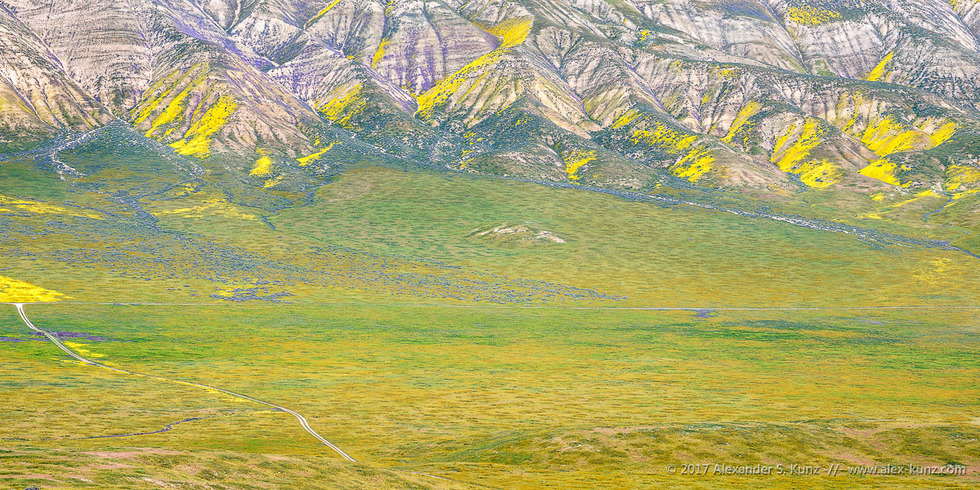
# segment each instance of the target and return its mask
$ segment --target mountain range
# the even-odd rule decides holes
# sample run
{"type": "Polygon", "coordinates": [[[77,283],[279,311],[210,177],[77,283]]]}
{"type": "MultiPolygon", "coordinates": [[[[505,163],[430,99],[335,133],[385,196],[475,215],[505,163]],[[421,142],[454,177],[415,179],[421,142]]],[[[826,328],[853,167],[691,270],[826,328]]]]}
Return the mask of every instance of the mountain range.
{"type": "Polygon", "coordinates": [[[763,195],[781,195],[811,188],[853,191],[878,199],[888,195],[938,197],[975,206],[980,183],[980,2],[973,0],[760,0],[477,0],[473,1],[275,0],[0,0],[0,152],[28,151],[59,135],[77,135],[117,122],[208,168],[228,170],[261,189],[290,191],[303,180],[354,159],[388,160],[533,180],[635,190],[662,185],[733,189],[763,195]]]}

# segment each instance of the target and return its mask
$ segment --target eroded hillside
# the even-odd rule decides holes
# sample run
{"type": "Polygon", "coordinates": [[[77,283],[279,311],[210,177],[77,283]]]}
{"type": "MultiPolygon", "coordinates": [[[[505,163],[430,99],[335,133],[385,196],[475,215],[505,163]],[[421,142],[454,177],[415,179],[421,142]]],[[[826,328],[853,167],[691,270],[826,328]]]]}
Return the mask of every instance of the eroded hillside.
{"type": "Polygon", "coordinates": [[[974,1],[668,1],[431,1],[315,0],[310,2],[157,0],[142,2],[5,0],[0,6],[4,146],[17,150],[65,131],[82,132],[118,119],[185,156],[216,162],[257,187],[292,191],[309,176],[346,160],[337,150],[354,140],[371,145],[374,156],[466,171],[616,188],[645,189],[659,183],[785,192],[831,188],[906,199],[924,193],[958,201],[974,194],[980,184],[980,51],[980,4],[974,1]]]}

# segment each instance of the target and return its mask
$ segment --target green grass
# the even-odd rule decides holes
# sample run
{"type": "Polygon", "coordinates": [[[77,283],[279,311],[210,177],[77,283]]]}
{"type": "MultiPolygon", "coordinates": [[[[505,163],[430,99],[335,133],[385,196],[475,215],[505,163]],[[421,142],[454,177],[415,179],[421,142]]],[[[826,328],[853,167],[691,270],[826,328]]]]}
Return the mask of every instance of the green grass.
{"type": "Polygon", "coordinates": [[[409,255],[511,275],[583,287],[629,297],[625,304],[645,306],[853,306],[975,303],[978,296],[976,260],[962,253],[898,246],[876,247],[849,235],[812,230],[770,220],[745,218],[683,206],[666,209],[650,203],[625,201],[608,195],[486,179],[377,169],[350,171],[317,192],[315,205],[284,210],[270,219],[282,233],[379,253],[409,255]],[[472,236],[474,230],[484,230],[505,224],[525,224],[554,233],[567,243],[494,240],[472,236]]]}
{"type": "MultiPolygon", "coordinates": [[[[852,312],[724,312],[703,320],[688,312],[376,306],[108,307],[51,304],[27,307],[30,315],[42,328],[70,324],[74,330],[135,342],[90,343],[85,348],[127,368],[209,383],[280,403],[303,413],[317,430],[377,472],[426,473],[499,486],[589,485],[606,487],[670,484],[664,465],[685,462],[830,464],[860,462],[938,464],[953,461],[977,468],[976,400],[980,394],[980,344],[974,322],[976,311],[912,313],[900,311],[852,312]]],[[[146,436],[128,445],[182,452],[274,454],[331,461],[336,457],[302,432],[290,417],[253,407],[251,412],[186,424],[164,436],[146,436]]],[[[99,371],[88,366],[51,362],[47,367],[79,377],[58,390],[89,389],[83,375],[99,371]]],[[[220,408],[232,401],[176,390],[174,398],[220,408]]],[[[89,426],[87,413],[46,417],[71,427],[89,426]]],[[[136,407],[115,412],[121,420],[136,423],[145,417],[136,407]]],[[[124,391],[106,391],[99,403],[113,405],[124,391]]],[[[976,482],[920,477],[915,484],[976,482]]],[[[823,483],[848,486],[874,482],[840,478],[823,483]]],[[[86,442],[58,441],[45,447],[86,447],[86,442]]],[[[791,487],[792,480],[773,478],[762,483],[791,487]]],[[[146,382],[152,391],[172,391],[172,386],[146,382]]],[[[21,349],[20,343],[0,345],[6,351],[21,349]]]]}
{"type": "Polygon", "coordinates": [[[578,299],[573,303],[656,307],[973,305],[979,296],[980,272],[975,259],[962,252],[913,246],[873,244],[847,234],[811,230],[772,220],[750,218],[685,206],[666,208],[647,202],[632,202],[610,195],[465,176],[367,168],[349,171],[314,194],[313,204],[272,212],[235,203],[211,186],[181,188],[143,200],[143,208],[156,217],[159,231],[112,219],[96,220],[49,214],[3,216],[12,223],[2,248],[9,258],[1,269],[16,270],[20,279],[68,294],[79,301],[212,301],[210,296],[229,289],[262,286],[270,293],[289,292],[291,301],[336,302],[473,302],[475,281],[486,281],[539,303],[541,295],[515,283],[523,279],[581,288],[622,298],[618,301],[578,299]],[[531,230],[523,234],[493,234],[492,229],[518,226],[531,230]],[[545,231],[565,243],[533,237],[545,231]],[[447,280],[446,287],[432,285],[447,280]]]}
{"type": "Polygon", "coordinates": [[[37,170],[31,167],[27,161],[21,160],[10,161],[0,165],[0,195],[29,197],[40,200],[60,200],[69,197],[68,184],[55,178],[39,178],[37,170]]]}
{"type": "MultiPolygon", "coordinates": [[[[150,485],[147,478],[176,486],[231,488],[327,487],[344,488],[466,487],[420,473],[499,488],[745,487],[967,487],[977,484],[980,383],[977,309],[947,307],[976,305],[980,275],[975,259],[957,251],[869,243],[850,236],[685,206],[667,208],[596,193],[456,175],[361,167],[347,172],[312,194],[312,204],[280,210],[246,205],[203,181],[144,198],[140,205],[157,219],[154,229],[126,212],[101,220],[56,213],[21,212],[0,214],[0,274],[66,294],[71,302],[27,306],[28,315],[42,328],[83,332],[121,341],[75,341],[74,347],[126,369],[221,386],[303,412],[316,430],[361,461],[350,466],[304,432],[290,415],[223,395],[174,383],[123,375],[69,361],[48,342],[0,342],[5,369],[0,371],[2,483],[16,486],[127,488],[150,485]],[[715,463],[736,464],[962,464],[971,468],[969,477],[759,477],[691,478],[666,474],[666,464],[715,463]],[[222,301],[235,288],[290,294],[282,304],[222,301]],[[811,310],[751,310],[657,311],[622,307],[727,307],[825,307],[811,310]],[[94,302],[217,303],[212,306],[102,306],[94,302]],[[157,430],[169,423],[199,416],[164,433],[121,438],[90,437],[157,430]],[[923,309],[846,309],[847,307],[920,305],[923,309]],[[478,300],[485,289],[494,290],[500,303],[478,300]],[[578,295],[570,287],[597,291],[610,296],[578,295]]],[[[45,200],[98,204],[103,197],[52,183],[45,200]]],[[[28,333],[10,306],[0,308],[0,336],[26,338],[28,333]]],[[[145,188],[137,174],[102,168],[126,189],[145,188]]],[[[32,184],[4,179],[0,194],[32,196],[32,184]]],[[[14,176],[19,167],[5,164],[0,170],[14,176]]],[[[98,154],[84,155],[98,170],[98,154]]]]}

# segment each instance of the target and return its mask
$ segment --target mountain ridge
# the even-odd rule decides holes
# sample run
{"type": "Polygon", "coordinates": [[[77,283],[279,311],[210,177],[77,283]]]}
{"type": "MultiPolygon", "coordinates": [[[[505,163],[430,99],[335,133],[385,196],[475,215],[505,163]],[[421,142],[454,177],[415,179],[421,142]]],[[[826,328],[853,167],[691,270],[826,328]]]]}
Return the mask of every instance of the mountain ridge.
{"type": "MultiPolygon", "coordinates": [[[[92,128],[117,118],[181,154],[208,160],[215,156],[260,187],[287,190],[317,166],[343,164],[330,156],[338,140],[323,134],[349,134],[394,158],[465,171],[638,190],[680,178],[701,187],[756,191],[836,188],[863,194],[933,192],[949,196],[978,189],[973,170],[980,167],[980,40],[980,9],[977,2],[727,1],[708,2],[582,1],[529,0],[472,2],[335,0],[306,2],[157,0],[142,2],[8,0],[3,3],[4,46],[36,40],[23,70],[55,80],[66,94],[43,97],[72,101],[46,119],[18,115],[14,98],[24,100],[25,87],[5,97],[3,137],[42,140],[56,131],[92,128]]],[[[3,58],[4,74],[16,72],[18,60],[3,58]]]]}

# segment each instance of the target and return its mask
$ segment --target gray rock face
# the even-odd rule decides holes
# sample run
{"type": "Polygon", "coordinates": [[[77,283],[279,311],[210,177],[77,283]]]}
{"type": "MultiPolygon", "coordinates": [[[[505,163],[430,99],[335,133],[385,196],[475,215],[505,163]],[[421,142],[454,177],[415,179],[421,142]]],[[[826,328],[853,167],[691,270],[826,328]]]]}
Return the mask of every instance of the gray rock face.
{"type": "Polygon", "coordinates": [[[147,6],[138,1],[105,2],[98,0],[67,1],[59,0],[44,2],[29,0],[12,0],[19,18],[27,23],[62,63],[67,74],[104,105],[118,114],[135,105],[149,85],[151,62],[150,46],[146,40],[151,27],[147,22],[150,18],[147,6]]]}
{"type": "Polygon", "coordinates": [[[442,2],[430,1],[400,1],[391,3],[385,12],[386,18],[383,38],[372,58],[372,68],[396,84],[414,93],[420,93],[433,86],[436,82],[461,69],[476,57],[484,55],[496,47],[495,38],[460,16],[442,2]]]}
{"type": "Polygon", "coordinates": [[[633,3],[643,15],[661,25],[682,32],[692,39],[736,57],[754,60],[772,67],[793,71],[803,71],[800,53],[791,35],[776,18],[755,2],[716,2],[711,9],[705,9],[699,2],[677,1],[669,2],[642,1],[633,3]]]}
{"type": "Polygon", "coordinates": [[[7,9],[0,7],[0,111],[0,148],[18,149],[27,143],[50,135],[59,130],[84,130],[96,127],[111,121],[112,117],[88,93],[66,74],[59,60],[36,35],[7,9]]]}

